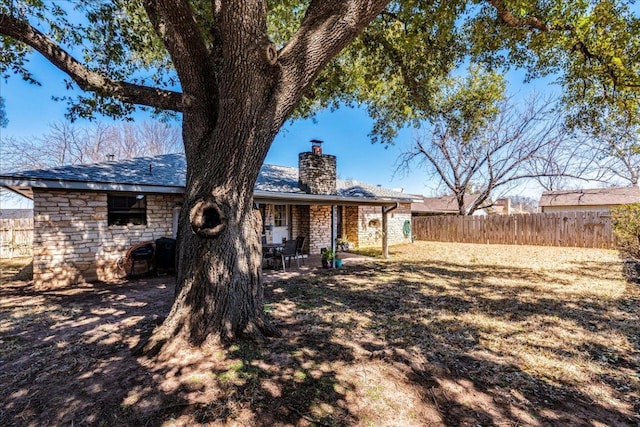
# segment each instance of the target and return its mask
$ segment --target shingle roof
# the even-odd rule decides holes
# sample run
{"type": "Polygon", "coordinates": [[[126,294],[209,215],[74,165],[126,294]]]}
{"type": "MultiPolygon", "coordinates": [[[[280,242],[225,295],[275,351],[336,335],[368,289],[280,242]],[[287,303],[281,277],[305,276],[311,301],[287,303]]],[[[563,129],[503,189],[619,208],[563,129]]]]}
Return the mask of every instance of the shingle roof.
{"type": "MultiPolygon", "coordinates": [[[[302,194],[305,192],[299,187],[298,180],[298,168],[266,164],[262,167],[254,189],[255,190],[286,193],[298,193],[302,194]]],[[[405,199],[412,198],[409,195],[378,186],[353,180],[336,180],[336,195],[346,197],[375,198],[396,198],[405,199]]]]}
{"type": "Polygon", "coordinates": [[[640,202],[640,188],[635,186],[631,187],[618,187],[574,190],[550,191],[543,192],[539,202],[539,207],[558,206],[584,206],[607,205],[617,205],[640,202]]]}
{"type": "MultiPolygon", "coordinates": [[[[113,161],[84,165],[75,165],[19,172],[3,175],[12,178],[33,179],[56,181],[132,185],[139,185],[184,188],[186,178],[186,162],[183,154],[164,154],[166,155],[150,156],[118,161],[113,161]]],[[[265,164],[261,169],[254,190],[277,193],[294,194],[305,194],[298,185],[298,168],[265,164]]],[[[352,180],[347,181],[336,180],[337,192],[336,196],[372,199],[382,198],[401,199],[410,199],[409,195],[381,187],[352,180]]]]}
{"type": "Polygon", "coordinates": [[[17,178],[29,178],[64,181],[150,185],[176,187],[184,187],[186,176],[186,163],[183,154],[166,154],[164,155],[142,157],[124,160],[110,161],[92,164],[62,166],[49,169],[41,169],[17,172],[6,175],[17,178]]]}
{"type": "MultiPolygon", "coordinates": [[[[458,213],[458,204],[455,196],[442,196],[438,197],[422,197],[422,202],[415,202],[411,204],[411,210],[415,213],[458,213]]],[[[479,195],[465,195],[465,204],[468,206],[474,203],[478,196],[479,195]]]]}

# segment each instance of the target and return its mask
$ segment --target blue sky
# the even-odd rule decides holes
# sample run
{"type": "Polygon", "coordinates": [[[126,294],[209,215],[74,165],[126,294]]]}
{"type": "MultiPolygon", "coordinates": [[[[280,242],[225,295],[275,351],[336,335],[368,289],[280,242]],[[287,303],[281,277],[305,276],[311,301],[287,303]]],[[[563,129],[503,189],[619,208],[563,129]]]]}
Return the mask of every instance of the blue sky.
{"type": "MultiPolygon", "coordinates": [[[[323,146],[324,153],[337,155],[338,177],[345,179],[353,179],[417,194],[432,195],[437,191],[437,183],[430,181],[422,170],[416,169],[409,174],[394,174],[399,153],[410,144],[415,135],[414,131],[408,130],[401,133],[393,145],[372,144],[368,135],[371,130],[372,122],[364,109],[342,108],[336,111],[323,111],[312,120],[301,120],[285,125],[275,140],[267,157],[267,163],[297,167],[297,153],[310,150],[310,139],[319,139],[325,142],[323,146]]],[[[4,97],[9,123],[5,129],[0,128],[0,143],[7,137],[37,137],[46,133],[51,123],[65,120],[66,103],[52,101],[52,96],[70,95],[64,84],[65,75],[37,54],[31,60],[33,74],[42,86],[31,85],[15,77],[0,81],[0,96],[4,97]]],[[[508,92],[521,95],[534,91],[545,92],[549,89],[546,82],[526,85],[522,83],[522,73],[514,72],[509,75],[510,85],[508,92]]],[[[526,185],[518,188],[513,194],[521,194],[538,198],[541,190],[534,185],[526,185]]],[[[136,120],[149,120],[151,116],[141,113],[136,116],[136,120]]],[[[87,123],[79,120],[76,125],[81,126],[87,123]]],[[[112,119],[104,118],[108,124],[112,119]]]]}

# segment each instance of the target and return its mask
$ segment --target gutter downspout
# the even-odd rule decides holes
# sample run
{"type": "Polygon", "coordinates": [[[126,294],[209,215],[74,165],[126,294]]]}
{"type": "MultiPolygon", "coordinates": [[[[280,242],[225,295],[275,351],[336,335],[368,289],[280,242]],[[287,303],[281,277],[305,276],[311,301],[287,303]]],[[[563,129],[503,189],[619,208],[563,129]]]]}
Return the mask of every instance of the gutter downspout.
{"type": "Polygon", "coordinates": [[[396,210],[399,206],[399,202],[395,202],[395,206],[382,206],[382,255],[383,259],[389,259],[388,246],[388,213],[396,210]]]}

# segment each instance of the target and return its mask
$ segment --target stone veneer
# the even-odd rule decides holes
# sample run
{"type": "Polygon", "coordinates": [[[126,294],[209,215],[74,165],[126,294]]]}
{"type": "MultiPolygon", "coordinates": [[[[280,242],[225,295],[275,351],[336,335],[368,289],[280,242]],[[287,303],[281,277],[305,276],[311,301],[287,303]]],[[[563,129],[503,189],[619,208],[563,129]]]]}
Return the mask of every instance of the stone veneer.
{"type": "Polygon", "coordinates": [[[343,209],[343,223],[342,238],[347,240],[352,245],[355,247],[358,247],[359,234],[359,206],[345,206],[343,209]]]}
{"type": "MultiPolygon", "coordinates": [[[[304,252],[313,255],[319,254],[322,248],[331,247],[331,205],[313,205],[307,206],[291,205],[290,237],[307,236],[304,252]]],[[[342,211],[343,215],[342,219],[343,229],[341,234],[356,248],[376,246],[381,247],[382,243],[382,208],[378,206],[345,206],[342,211]]],[[[405,221],[411,222],[411,215],[410,204],[400,204],[398,208],[388,214],[388,245],[411,242],[411,235],[404,236],[403,229],[405,221]]],[[[266,212],[265,224],[272,224],[271,205],[267,205],[266,212]]]]}
{"type": "MultiPolygon", "coordinates": [[[[376,246],[381,247],[382,243],[382,207],[359,206],[358,209],[358,225],[357,240],[354,242],[357,247],[367,247],[376,246]]],[[[403,228],[405,221],[411,222],[411,205],[408,203],[400,204],[398,208],[388,213],[388,222],[387,226],[388,232],[388,244],[390,245],[411,242],[411,235],[405,237],[403,233],[403,228]]],[[[352,237],[348,235],[350,242],[352,237]]]]}
{"type": "Polygon", "coordinates": [[[299,185],[306,193],[313,194],[321,194],[325,195],[336,194],[336,157],[332,155],[326,155],[309,152],[299,153],[299,158],[298,162],[299,168],[299,185]]]}
{"type": "Polygon", "coordinates": [[[291,238],[297,238],[298,236],[302,236],[306,237],[305,243],[303,249],[303,253],[309,253],[310,217],[310,206],[306,205],[291,205],[291,238]]]}
{"type": "Polygon", "coordinates": [[[147,225],[107,226],[107,194],[94,192],[42,190],[34,188],[34,282],[37,287],[66,285],[89,280],[109,280],[124,276],[125,272],[118,267],[117,260],[123,256],[131,245],[144,241],[151,241],[161,237],[172,237],[173,210],[182,200],[182,195],[171,195],[151,194],[147,195],[147,225]]]}
{"type": "Polygon", "coordinates": [[[311,205],[309,208],[310,215],[309,216],[310,225],[309,236],[309,254],[314,255],[320,254],[322,248],[326,248],[331,247],[331,206],[317,205],[311,205]]]}

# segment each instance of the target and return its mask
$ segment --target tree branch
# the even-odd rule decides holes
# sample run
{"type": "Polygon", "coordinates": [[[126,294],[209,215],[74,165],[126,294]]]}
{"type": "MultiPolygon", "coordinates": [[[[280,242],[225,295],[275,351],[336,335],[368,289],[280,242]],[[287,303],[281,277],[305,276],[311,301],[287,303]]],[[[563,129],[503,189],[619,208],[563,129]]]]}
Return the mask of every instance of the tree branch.
{"type": "Polygon", "coordinates": [[[326,64],[332,59],[360,33],[384,8],[390,0],[360,0],[346,2],[342,0],[312,0],[300,27],[290,40],[278,53],[279,63],[282,69],[281,83],[275,97],[277,105],[275,126],[279,126],[286,118],[326,64]]]}
{"type": "Polygon", "coordinates": [[[552,28],[538,18],[534,17],[518,18],[509,10],[502,0],[488,0],[486,1],[495,8],[499,18],[507,25],[512,27],[519,28],[536,29],[543,32],[550,31],[552,28]]]}
{"type": "Polygon", "coordinates": [[[180,80],[183,92],[186,97],[185,102],[189,103],[198,98],[217,104],[217,90],[214,77],[214,68],[209,50],[207,48],[188,1],[184,0],[144,0],[143,5],[151,23],[167,49],[180,80]],[[208,93],[203,97],[201,92],[206,91],[214,93],[208,93]],[[204,80],[204,76],[211,76],[212,78],[204,80]]]}
{"type": "Polygon", "coordinates": [[[29,24],[6,14],[0,14],[0,34],[11,37],[35,49],[54,65],[65,73],[83,90],[118,99],[122,102],[148,106],[163,110],[182,111],[182,93],[112,80],[97,72],[91,70],[82,64],[52,40],[29,24]]]}

